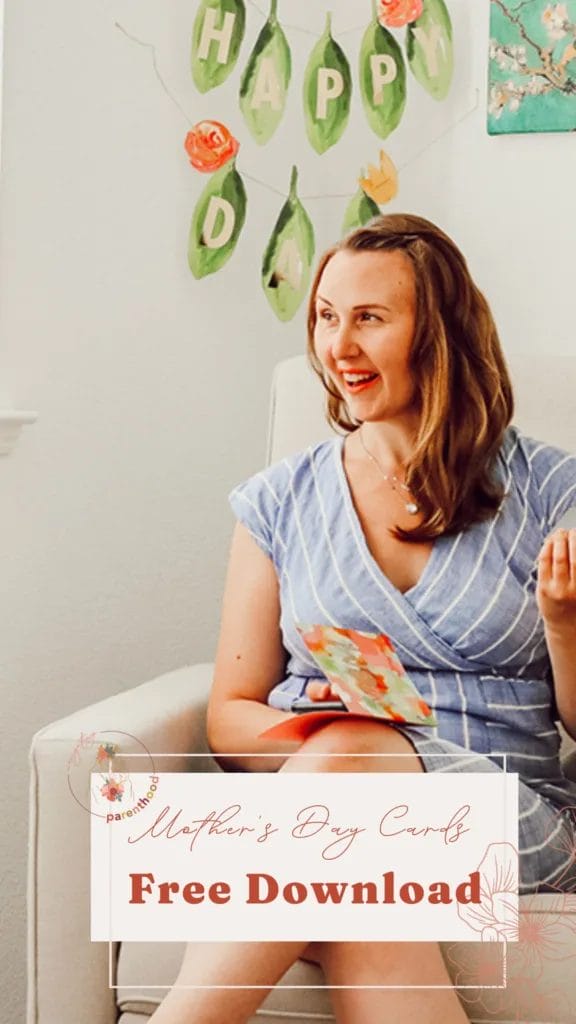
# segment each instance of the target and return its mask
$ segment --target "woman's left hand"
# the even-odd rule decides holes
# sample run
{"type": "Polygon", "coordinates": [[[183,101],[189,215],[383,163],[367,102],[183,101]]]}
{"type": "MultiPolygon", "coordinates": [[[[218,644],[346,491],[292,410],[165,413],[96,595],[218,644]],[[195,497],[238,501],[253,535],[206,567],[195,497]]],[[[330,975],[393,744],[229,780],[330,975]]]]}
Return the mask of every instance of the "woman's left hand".
{"type": "Polygon", "coordinates": [[[553,628],[576,627],[576,529],[558,529],[547,538],[538,556],[538,576],[536,596],[539,609],[546,625],[553,628]]]}

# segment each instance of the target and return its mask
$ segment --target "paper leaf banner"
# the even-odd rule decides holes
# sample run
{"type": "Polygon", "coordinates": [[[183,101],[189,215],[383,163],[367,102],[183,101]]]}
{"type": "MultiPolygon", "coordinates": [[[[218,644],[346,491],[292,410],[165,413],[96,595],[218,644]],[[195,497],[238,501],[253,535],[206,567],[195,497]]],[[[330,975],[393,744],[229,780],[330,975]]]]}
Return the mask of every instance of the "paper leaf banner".
{"type": "Polygon", "coordinates": [[[576,126],[576,0],[566,0],[562,3],[551,3],[540,0],[526,0],[521,4],[507,0],[491,0],[488,130],[490,134],[562,131],[573,131],[576,126]]]}
{"type": "Polygon", "coordinates": [[[438,100],[446,99],[452,80],[454,67],[451,20],[444,0],[426,0],[421,17],[414,23],[408,25],[406,45],[409,66],[415,78],[432,97],[438,100]]]}
{"type": "Polygon", "coordinates": [[[350,66],[342,49],[334,40],[331,33],[331,14],[327,13],[325,32],[314,48],[309,59],[304,78],[304,103],[305,123],[308,139],[317,153],[321,154],[339,141],[347,125],[350,111],[352,84],[350,66]]]}
{"type": "MultiPolygon", "coordinates": [[[[436,100],[445,100],[451,86],[454,64],[451,20],[445,0],[362,0],[371,19],[361,39],[359,60],[353,73],[348,56],[333,34],[332,15],[327,9],[324,30],[310,52],[301,84],[302,110],[307,143],[322,157],[346,136],[356,76],[364,115],[373,133],[383,141],[399,127],[407,107],[408,69],[420,87],[436,100]]],[[[213,176],[196,203],[189,234],[188,263],[193,274],[198,280],[221,269],[233,254],[245,222],[247,202],[245,187],[235,161],[241,143],[220,120],[204,119],[186,135],[185,148],[193,168],[213,176]]],[[[240,59],[239,106],[249,134],[261,146],[274,138],[285,114],[293,73],[291,47],[281,24],[278,0],[270,0],[269,14],[247,56],[240,59]]],[[[293,168],[289,193],[265,249],[262,266],[262,286],[273,312],[283,322],[295,316],[307,293],[315,251],[314,228],[298,194],[298,169],[293,168]]],[[[193,25],[191,66],[193,82],[202,94],[223,84],[239,62],[246,26],[246,0],[200,0],[193,25]]],[[[398,193],[398,174],[390,157],[381,149],[379,164],[361,172],[344,213],[342,233],[369,223],[398,193]]],[[[505,0],[492,0],[502,6],[505,0]]]]}
{"type": "Polygon", "coordinates": [[[228,77],[236,65],[245,30],[246,14],[244,0],[201,0],[194,23],[192,37],[191,67],[193,80],[198,90],[202,93],[221,85],[228,77]]]}
{"type": "Polygon", "coordinates": [[[386,139],[399,125],[405,108],[407,94],[406,89],[406,68],[401,49],[395,38],[380,22],[375,9],[373,20],[366,30],[361,44],[359,74],[362,99],[368,122],[373,131],[382,139],[386,139]]]}
{"type": "Polygon", "coordinates": [[[341,230],[342,236],[357,228],[362,227],[372,219],[380,214],[380,208],[373,199],[360,187],[350,202],[346,210],[341,230]]]}
{"type": "Polygon", "coordinates": [[[289,196],[282,209],[273,230],[263,258],[262,271],[262,285],[268,301],[279,319],[284,322],[292,319],[307,293],[315,251],[315,242],[313,225],[297,195],[298,170],[294,166],[292,170],[289,196]]]}
{"type": "Polygon", "coordinates": [[[291,74],[291,54],[286,37],[277,20],[277,0],[272,0],[269,18],[258,37],[241,80],[240,89],[240,107],[249,130],[256,142],[263,144],[268,142],[276,130],[283,116],[291,74]]]}
{"type": "Polygon", "coordinates": [[[194,211],[189,235],[188,258],[189,266],[195,278],[202,278],[221,269],[233,253],[245,221],[246,211],[246,193],[243,181],[235,166],[234,158],[213,175],[199,198],[194,211]]]}
{"type": "MultiPolygon", "coordinates": [[[[400,125],[407,101],[407,65],[401,46],[390,30],[407,27],[405,44],[408,64],[416,81],[436,100],[445,100],[451,86],[454,63],[451,19],[444,0],[371,0],[372,19],[363,36],[358,74],[364,109],[370,127],[380,139],[385,139],[400,125]]],[[[241,76],[239,101],[241,110],[251,135],[261,145],[271,140],[283,116],[291,80],[292,64],[290,46],[278,18],[278,0],[271,0],[269,16],[257,39],[241,76]]],[[[326,29],[310,56],[304,77],[303,106],[307,137],[317,153],[323,154],[342,137],[348,122],[352,89],[352,80],[349,59],[331,34],[331,15],[328,11],[326,29]]],[[[244,35],[246,16],[244,0],[201,0],[194,23],[192,49],[192,77],[200,93],[222,85],[235,66],[244,35]]]]}

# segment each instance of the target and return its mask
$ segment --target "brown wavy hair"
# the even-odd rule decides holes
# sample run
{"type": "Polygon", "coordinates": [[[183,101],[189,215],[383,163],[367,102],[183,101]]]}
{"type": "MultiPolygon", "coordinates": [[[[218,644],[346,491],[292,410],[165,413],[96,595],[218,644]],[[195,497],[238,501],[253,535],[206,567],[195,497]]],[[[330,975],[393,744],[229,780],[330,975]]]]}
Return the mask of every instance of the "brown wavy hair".
{"type": "Polygon", "coordinates": [[[408,531],[396,527],[395,534],[405,540],[420,541],[458,532],[474,523],[495,516],[505,491],[494,473],[496,457],[513,414],[513,395],[509,375],[494,320],[487,301],[473,281],[463,255],[452,240],[434,224],[418,216],[402,214],[382,215],[344,238],[322,255],[311,289],[308,310],[308,359],[325,387],[327,400],[326,417],[331,426],[350,433],[362,423],[351,417],[346,402],[327,377],[314,351],[317,288],[327,263],[339,251],[403,251],[411,261],[416,283],[416,325],[410,360],[420,424],[411,459],[406,467],[406,480],[424,515],[419,526],[408,531]]]}

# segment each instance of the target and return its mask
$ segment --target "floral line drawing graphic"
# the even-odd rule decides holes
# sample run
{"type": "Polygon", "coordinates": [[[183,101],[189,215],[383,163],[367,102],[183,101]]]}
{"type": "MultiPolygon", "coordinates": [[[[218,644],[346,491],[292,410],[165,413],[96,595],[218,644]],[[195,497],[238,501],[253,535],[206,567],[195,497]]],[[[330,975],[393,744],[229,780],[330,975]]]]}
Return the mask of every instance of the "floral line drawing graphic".
{"type": "MultiPolygon", "coordinates": [[[[550,964],[565,964],[564,971],[576,972],[576,893],[561,891],[560,885],[576,859],[574,844],[561,841],[560,851],[568,853],[568,864],[556,886],[547,886],[544,902],[541,893],[526,895],[518,902],[519,852],[509,843],[490,844],[478,868],[481,876],[481,903],[478,907],[458,906],[458,915],[478,933],[479,941],[448,945],[445,950],[454,983],[465,1006],[473,1014],[475,1007],[491,1015],[500,1015],[511,1021],[576,1019],[576,1006],[572,1006],[564,987],[551,981],[550,964]]],[[[565,807],[558,816],[576,813],[576,808],[565,807]]]]}
{"type": "Polygon", "coordinates": [[[519,883],[518,860],[518,851],[509,843],[491,843],[487,848],[483,858],[476,870],[480,873],[481,902],[479,906],[473,905],[459,905],[457,909],[459,916],[475,931],[479,932],[482,942],[516,941],[518,937],[518,887],[519,883]]]}

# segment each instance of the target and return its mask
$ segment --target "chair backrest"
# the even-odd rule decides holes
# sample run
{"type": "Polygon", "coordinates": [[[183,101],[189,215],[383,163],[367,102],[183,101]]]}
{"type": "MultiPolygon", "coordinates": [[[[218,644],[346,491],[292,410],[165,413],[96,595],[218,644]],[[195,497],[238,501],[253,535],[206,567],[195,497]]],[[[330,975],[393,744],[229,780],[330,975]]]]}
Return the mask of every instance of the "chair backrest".
{"type": "MultiPolygon", "coordinates": [[[[513,421],[527,434],[570,451],[576,451],[576,354],[548,357],[527,353],[508,358],[516,399],[516,414],[513,421]]],[[[330,438],[333,434],[324,417],[324,392],[303,354],[278,363],[273,376],[267,454],[267,462],[271,464],[294,452],[304,449],[310,444],[330,438]]]]}

